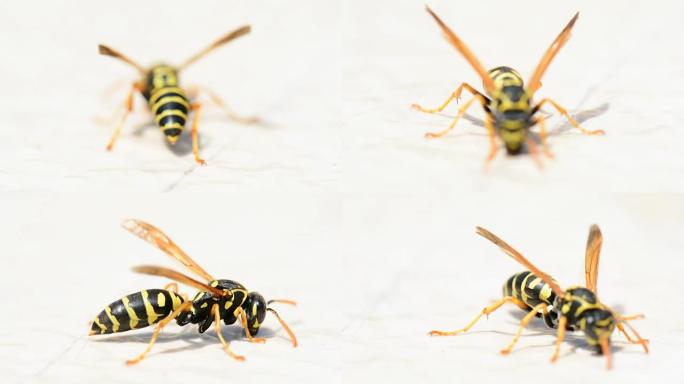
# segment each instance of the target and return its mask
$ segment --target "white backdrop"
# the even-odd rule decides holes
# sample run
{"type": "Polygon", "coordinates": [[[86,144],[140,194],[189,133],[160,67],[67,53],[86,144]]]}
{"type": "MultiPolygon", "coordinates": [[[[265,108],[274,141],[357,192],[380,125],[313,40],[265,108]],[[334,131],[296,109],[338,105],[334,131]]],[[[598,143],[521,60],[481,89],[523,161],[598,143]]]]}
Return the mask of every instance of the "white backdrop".
{"type": "MultiPolygon", "coordinates": [[[[552,97],[575,113],[602,111],[582,124],[590,129],[605,129],[605,137],[586,137],[568,130],[550,137],[555,156],[540,172],[529,156],[510,157],[501,152],[487,174],[481,170],[488,143],[483,129],[465,120],[445,139],[426,140],[421,135],[448,127],[455,105],[440,116],[411,111],[410,104],[439,105],[460,82],[481,83],[461,57],[443,40],[421,1],[328,2],[300,1],[206,2],[190,7],[186,2],[28,2],[0,5],[2,112],[0,116],[0,181],[4,264],[0,287],[7,297],[0,330],[0,368],[9,382],[265,381],[499,381],[549,377],[574,382],[607,378],[629,382],[680,377],[684,338],[680,305],[684,211],[680,119],[683,58],[678,35],[681,6],[674,2],[626,7],[620,1],[567,4],[433,1],[429,4],[465,40],[486,66],[513,65],[526,78],[547,46],[577,9],[582,11],[572,38],[550,67],[538,97],[552,97]],[[224,330],[234,350],[248,357],[245,363],[232,362],[222,351],[213,329],[199,336],[195,327],[168,326],[149,358],[134,368],[122,363],[143,350],[152,329],[99,339],[86,337],[91,319],[108,303],[137,290],[164,286],[165,280],[130,273],[133,265],[155,263],[176,267],[158,251],[123,231],[118,224],[126,217],[142,218],[160,227],[216,277],[234,279],[267,296],[297,299],[300,307],[279,310],[300,339],[300,347],[293,350],[277,322],[268,317],[264,326],[265,346],[245,343],[237,326],[224,330]],[[606,373],[603,360],[584,347],[580,334],[568,338],[558,365],[548,364],[555,334],[535,320],[511,356],[497,354],[512,338],[520,317],[516,308],[502,309],[462,337],[428,338],[428,330],[460,327],[499,295],[503,281],[521,268],[473,231],[476,224],[490,228],[565,285],[582,284],[584,246],[589,224],[600,223],[605,239],[599,283],[602,300],[621,311],[646,313],[647,318],[634,324],[652,342],[650,356],[615,335],[615,370],[606,373]],[[219,110],[207,108],[199,130],[206,167],[195,166],[185,137],[173,151],[165,145],[141,98],[113,152],[103,150],[114,126],[96,122],[122,104],[126,86],[106,92],[114,83],[135,80],[134,70],[96,53],[97,43],[107,43],[146,65],[162,59],[175,64],[231,28],[250,22],[254,32],[215,52],[183,73],[183,82],[210,86],[241,113],[260,115],[268,124],[250,127],[226,121],[219,110]]],[[[562,132],[562,121],[554,113],[549,126],[562,132]]]]}

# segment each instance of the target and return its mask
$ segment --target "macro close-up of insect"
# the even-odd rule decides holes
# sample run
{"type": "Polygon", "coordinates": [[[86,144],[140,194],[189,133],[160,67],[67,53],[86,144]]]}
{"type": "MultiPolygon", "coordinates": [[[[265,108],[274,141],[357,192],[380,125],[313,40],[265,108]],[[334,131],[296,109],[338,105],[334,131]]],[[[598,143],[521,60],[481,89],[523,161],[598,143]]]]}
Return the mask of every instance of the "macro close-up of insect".
{"type": "Polygon", "coordinates": [[[174,319],[181,326],[188,324],[198,324],[198,333],[204,333],[214,322],[216,334],[223,346],[224,351],[231,357],[240,361],[246,359],[231,350],[221,331],[221,320],[227,326],[239,321],[249,342],[264,343],[265,339],[256,337],[266,317],[266,312],[272,313],[287,333],[294,348],[298,345],[295,335],[274,309],[269,306],[273,303],[296,305],[295,301],[280,299],[266,301],[261,294],[249,290],[235,280],[215,279],[196,263],[167,236],[161,231],[150,224],[140,220],[129,219],[123,223],[125,229],[158,248],[171,257],[183,264],[186,268],[208,282],[204,283],[174,270],[159,266],[139,266],[132,269],[138,273],[165,277],[174,281],[162,289],[148,289],[130,294],[108,305],[95,317],[88,335],[99,335],[117,333],[143,328],[156,324],[152,337],[146,350],[137,357],[126,361],[130,365],[140,362],[151,350],[163,328],[174,319]],[[201,290],[189,301],[187,296],[178,294],[178,282],[201,290]]]}
{"type": "Polygon", "coordinates": [[[441,106],[433,109],[425,108],[417,104],[411,105],[414,109],[427,113],[438,113],[445,109],[453,100],[459,100],[464,89],[468,90],[473,96],[461,106],[449,127],[445,130],[435,133],[427,133],[425,137],[432,138],[441,137],[449,133],[476,99],[480,103],[485,113],[485,126],[488,132],[490,147],[486,160],[486,165],[493,160],[497,152],[496,135],[500,138],[504,145],[508,154],[513,155],[521,153],[525,147],[539,166],[542,166],[538,154],[537,145],[529,130],[536,125],[540,126],[539,138],[543,153],[549,157],[553,157],[546,142],[547,136],[545,117],[538,114],[545,104],[549,104],[568,120],[571,125],[585,134],[592,135],[603,134],[604,130],[588,130],[580,126],[563,107],[550,98],[544,98],[535,104],[532,100],[536,92],[541,86],[541,79],[553,59],[570,37],[571,30],[578,18],[579,12],[572,18],[546,51],[526,85],[518,72],[508,66],[500,66],[487,71],[473,53],[455,33],[428,7],[427,11],[434,19],[440,28],[446,40],[457,49],[478,74],[482,80],[485,93],[481,93],[468,83],[462,83],[441,106]]]}
{"type": "Polygon", "coordinates": [[[200,157],[199,152],[198,129],[200,113],[203,104],[195,100],[199,91],[205,92],[214,103],[225,111],[228,117],[235,121],[247,124],[257,122],[256,118],[239,116],[216,94],[208,89],[195,87],[185,89],[180,85],[179,74],[190,65],[215,49],[251,32],[251,26],[244,26],[228,33],[177,66],[160,63],[148,68],[143,67],[122,53],[108,46],[100,44],[99,49],[100,54],[116,58],[130,65],[139,71],[142,78],[133,83],[125,101],[125,109],[107,146],[107,150],[112,150],[129,113],[133,111],[133,96],[138,91],[145,99],[151,112],[155,117],[156,123],[164,135],[169,144],[175,145],[183,131],[190,111],[194,113],[191,131],[192,149],[196,163],[205,164],[205,160],[200,157]]]}
{"type": "Polygon", "coordinates": [[[453,331],[445,331],[433,330],[428,334],[432,336],[453,336],[467,332],[483,315],[488,316],[506,303],[514,304],[529,313],[523,317],[513,341],[500,352],[505,355],[510,353],[527,325],[535,317],[541,317],[547,326],[558,330],[551,362],[557,361],[566,331],[582,331],[587,344],[606,357],[607,368],[612,368],[611,347],[611,335],[616,328],[624,335],[629,343],[640,344],[648,354],[648,340],[642,338],[636,330],[629,324],[629,320],[643,318],[642,314],[627,316],[619,314],[598,300],[597,291],[598,268],[602,243],[602,233],[597,225],[592,225],[587,242],[585,258],[585,268],[586,286],[573,286],[565,290],[561,289],[555,280],[539,269],[521,254],[494,234],[483,228],[477,226],[477,233],[495,244],[507,254],[527,268],[527,271],[515,274],[506,281],[503,290],[503,298],[482,310],[466,327],[453,331]],[[625,327],[633,333],[634,339],[630,336],[625,327]]]}

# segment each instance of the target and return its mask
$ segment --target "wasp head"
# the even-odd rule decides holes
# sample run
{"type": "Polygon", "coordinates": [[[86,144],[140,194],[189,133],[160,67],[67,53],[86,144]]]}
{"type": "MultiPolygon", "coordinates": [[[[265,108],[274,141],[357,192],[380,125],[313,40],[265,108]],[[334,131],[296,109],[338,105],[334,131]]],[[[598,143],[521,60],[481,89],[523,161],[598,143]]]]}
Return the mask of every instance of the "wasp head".
{"type": "Polygon", "coordinates": [[[252,336],[256,335],[266,316],[267,305],[263,296],[256,292],[250,292],[242,306],[242,307],[246,314],[248,330],[252,336]]]}

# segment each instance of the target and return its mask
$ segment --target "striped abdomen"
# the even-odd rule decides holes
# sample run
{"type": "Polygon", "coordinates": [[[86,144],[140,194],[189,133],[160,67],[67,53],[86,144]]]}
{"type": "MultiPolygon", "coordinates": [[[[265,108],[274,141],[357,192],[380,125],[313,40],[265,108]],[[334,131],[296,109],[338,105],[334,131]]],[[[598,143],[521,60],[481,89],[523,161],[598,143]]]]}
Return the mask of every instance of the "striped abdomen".
{"type": "Polygon", "coordinates": [[[183,303],[183,299],[178,295],[171,291],[159,289],[150,289],[134,293],[126,296],[112,303],[97,315],[93,322],[91,329],[90,334],[107,334],[127,331],[133,329],[139,329],[158,322],[164,319],[183,303]]]}
{"type": "Polygon", "coordinates": [[[168,140],[174,144],[184,129],[190,107],[189,102],[182,88],[175,86],[165,86],[160,88],[152,89],[148,102],[151,112],[154,114],[156,122],[168,140]]]}
{"type": "Polygon", "coordinates": [[[535,306],[543,302],[549,305],[553,305],[556,295],[548,284],[544,283],[541,278],[528,271],[525,271],[511,276],[504,285],[503,292],[504,296],[512,296],[524,302],[530,309],[535,306]]]}

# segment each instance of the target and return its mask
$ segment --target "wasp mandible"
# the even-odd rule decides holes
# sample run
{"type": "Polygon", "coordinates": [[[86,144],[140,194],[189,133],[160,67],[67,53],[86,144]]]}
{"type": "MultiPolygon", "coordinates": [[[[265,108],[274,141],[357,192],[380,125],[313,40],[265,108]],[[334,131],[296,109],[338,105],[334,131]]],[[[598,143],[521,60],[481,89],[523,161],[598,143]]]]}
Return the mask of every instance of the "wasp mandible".
{"type": "Polygon", "coordinates": [[[546,104],[550,104],[569,121],[571,125],[585,134],[593,135],[605,133],[601,130],[590,131],[582,127],[556,102],[546,97],[534,105],[532,101],[534,94],[541,86],[541,79],[553,59],[570,37],[570,33],[579,15],[577,12],[549,47],[537,66],[526,86],[518,72],[511,68],[504,66],[497,67],[487,71],[467,46],[430,8],[426,7],[427,11],[434,19],[442,31],[446,40],[460,52],[482,79],[485,95],[467,83],[462,83],[441,106],[433,109],[424,108],[416,104],[412,105],[413,108],[426,113],[440,113],[452,100],[459,100],[463,89],[468,90],[474,97],[462,105],[452,123],[446,130],[435,133],[427,133],[425,137],[432,138],[444,136],[452,130],[468,108],[477,100],[485,111],[485,125],[488,132],[490,147],[485,164],[494,159],[497,151],[496,136],[500,137],[508,153],[514,155],[520,153],[525,144],[536,162],[541,166],[535,141],[529,135],[530,128],[539,123],[540,128],[540,138],[544,152],[548,157],[552,155],[546,143],[545,117],[536,114],[546,104]]]}

